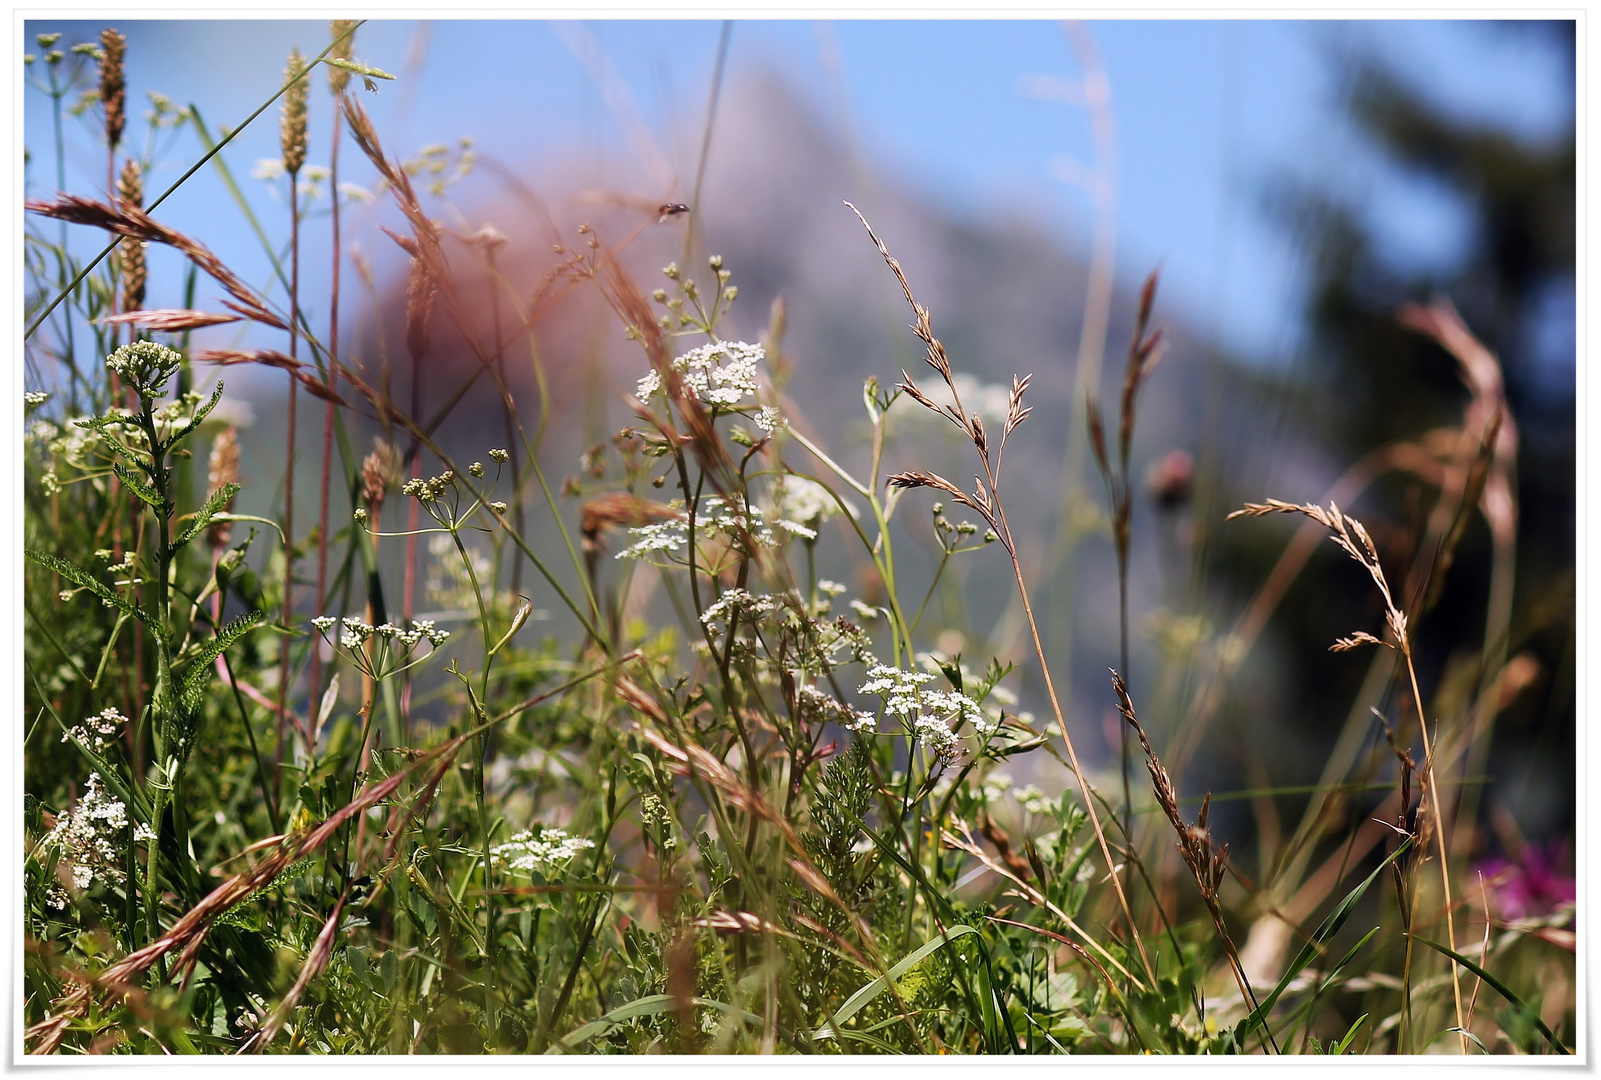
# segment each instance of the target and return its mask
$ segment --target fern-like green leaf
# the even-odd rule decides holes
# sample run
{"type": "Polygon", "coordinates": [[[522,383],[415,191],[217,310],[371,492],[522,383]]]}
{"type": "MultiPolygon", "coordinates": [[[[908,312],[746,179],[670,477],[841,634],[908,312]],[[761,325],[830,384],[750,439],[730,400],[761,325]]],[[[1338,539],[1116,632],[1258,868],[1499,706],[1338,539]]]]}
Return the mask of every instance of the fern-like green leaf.
{"type": "Polygon", "coordinates": [[[211,520],[226,507],[229,502],[240,490],[240,485],[231,482],[224,485],[214,492],[178,538],[172,542],[170,552],[177,552],[210,524],[211,520]]]}
{"type": "Polygon", "coordinates": [[[89,591],[114,608],[138,619],[153,630],[159,632],[160,628],[152,615],[120,596],[89,572],[54,555],[29,547],[26,551],[26,556],[76,585],[89,591]]]}
{"type": "Polygon", "coordinates": [[[223,389],[223,385],[220,380],[214,389],[209,401],[198,409],[189,423],[177,432],[166,444],[168,449],[177,445],[195,431],[198,427],[215,408],[220,401],[223,389]]]}
{"type": "Polygon", "coordinates": [[[114,461],[111,466],[113,471],[122,482],[127,487],[142,501],[149,505],[160,513],[165,510],[165,498],[146,481],[131,470],[119,463],[114,461]]]}
{"type": "Polygon", "coordinates": [[[203,701],[212,663],[224,651],[262,620],[263,614],[257,609],[232,620],[219,629],[215,637],[200,648],[194,660],[182,679],[179,699],[180,709],[187,716],[198,712],[203,701]]]}

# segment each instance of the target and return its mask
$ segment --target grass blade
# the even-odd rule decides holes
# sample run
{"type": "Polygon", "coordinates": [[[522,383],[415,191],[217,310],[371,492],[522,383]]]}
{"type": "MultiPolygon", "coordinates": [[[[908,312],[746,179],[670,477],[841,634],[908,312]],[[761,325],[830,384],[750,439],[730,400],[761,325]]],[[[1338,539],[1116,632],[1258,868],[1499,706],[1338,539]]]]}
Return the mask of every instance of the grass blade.
{"type": "Polygon", "coordinates": [[[1293,979],[1324,951],[1324,946],[1341,928],[1362,896],[1383,871],[1411,845],[1413,839],[1409,837],[1358,885],[1346,895],[1320,926],[1309,942],[1302,948],[1272,991],[1253,1012],[1243,1020],[1237,1030],[1237,1037],[1242,1045],[1246,1036],[1265,1023],[1267,1015],[1293,979]]]}
{"type": "Polygon", "coordinates": [[[1571,1055],[1572,1053],[1541,1020],[1537,1012],[1525,1003],[1503,983],[1475,962],[1439,943],[1414,935],[1413,940],[1429,947],[1452,959],[1488,984],[1513,1006],[1526,1012],[1536,1028],[1557,1053],[1571,1055]]]}
{"type": "Polygon", "coordinates": [[[891,982],[899,978],[929,956],[940,947],[959,937],[979,932],[974,927],[964,924],[957,924],[939,936],[931,939],[897,963],[887,972],[858,989],[840,1008],[827,1025],[813,1033],[813,1039],[833,1038],[842,1025],[889,987],[891,982]]]}

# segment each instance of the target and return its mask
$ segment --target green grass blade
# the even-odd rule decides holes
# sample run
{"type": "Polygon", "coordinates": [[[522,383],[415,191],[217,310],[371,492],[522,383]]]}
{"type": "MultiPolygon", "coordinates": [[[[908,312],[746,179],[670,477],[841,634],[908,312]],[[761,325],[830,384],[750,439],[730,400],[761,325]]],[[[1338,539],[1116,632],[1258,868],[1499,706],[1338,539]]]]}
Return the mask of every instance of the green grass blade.
{"type": "Polygon", "coordinates": [[[1414,940],[1435,950],[1452,959],[1488,984],[1513,1006],[1526,1012],[1539,1032],[1558,1053],[1571,1055],[1572,1051],[1566,1048],[1535,1012],[1504,984],[1475,962],[1439,943],[1413,935],[1414,940]]]}
{"type": "Polygon", "coordinates": [[[1368,1014],[1364,1013],[1355,1020],[1343,1038],[1328,1052],[1334,1055],[1344,1055],[1354,1039],[1359,1029],[1368,1018],[1368,1014]]]}
{"type": "Polygon", "coordinates": [[[1324,947],[1342,927],[1357,903],[1380,874],[1412,844],[1410,836],[1359,884],[1343,898],[1293,960],[1274,989],[1251,1014],[1245,1018],[1237,1029],[1237,1037],[1241,1042],[1258,1027],[1263,1025],[1272,1008],[1294,978],[1324,951],[1324,947]]]}
{"type": "Polygon", "coordinates": [[[957,924],[942,934],[928,941],[897,963],[887,972],[858,989],[838,1010],[827,1025],[813,1034],[814,1039],[831,1038],[853,1016],[888,988],[891,982],[899,978],[942,946],[959,937],[979,932],[974,927],[964,924],[957,924]]]}

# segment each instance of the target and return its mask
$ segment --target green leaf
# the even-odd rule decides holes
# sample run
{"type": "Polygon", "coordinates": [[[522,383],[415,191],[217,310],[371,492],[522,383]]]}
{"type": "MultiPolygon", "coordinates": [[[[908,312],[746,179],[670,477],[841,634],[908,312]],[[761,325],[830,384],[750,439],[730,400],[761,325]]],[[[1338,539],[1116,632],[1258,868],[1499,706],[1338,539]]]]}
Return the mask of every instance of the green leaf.
{"type": "Polygon", "coordinates": [[[980,932],[973,927],[965,924],[957,924],[944,933],[930,940],[908,955],[882,975],[858,989],[840,1008],[825,1027],[818,1029],[813,1035],[814,1039],[832,1038],[843,1024],[888,988],[893,980],[898,979],[942,946],[959,937],[980,932]]]}
{"type": "Polygon", "coordinates": [[[182,680],[179,699],[182,712],[191,715],[198,712],[203,700],[204,692],[209,679],[211,666],[216,657],[261,621],[263,617],[262,611],[254,610],[231,621],[218,630],[216,636],[201,647],[182,680]]]}
{"type": "Polygon", "coordinates": [[[160,629],[154,617],[116,593],[92,574],[71,563],[38,549],[27,548],[25,554],[36,562],[76,585],[87,590],[118,610],[137,618],[153,631],[159,633],[160,629]]]}
{"type": "Polygon", "coordinates": [[[1565,1047],[1540,1018],[1537,1012],[1531,1008],[1499,980],[1473,961],[1442,944],[1414,935],[1412,939],[1449,957],[1487,983],[1514,1007],[1526,1013],[1536,1028],[1553,1048],[1560,1054],[1572,1054],[1571,1050],[1565,1047]]]}
{"type": "Polygon", "coordinates": [[[169,553],[176,552],[190,542],[196,535],[207,527],[215,515],[223,511],[231,499],[241,490],[240,485],[231,482],[225,484],[213,493],[201,509],[197,512],[189,525],[179,537],[172,542],[169,553]]]}
{"type": "Polygon", "coordinates": [[[166,445],[169,449],[177,445],[195,430],[214,409],[220,401],[223,389],[223,383],[219,380],[212,393],[210,400],[198,409],[190,421],[169,440],[166,445]]]}
{"type": "Polygon", "coordinates": [[[1407,837],[1373,872],[1342,899],[1294,959],[1272,992],[1236,1028],[1236,1036],[1242,1046],[1247,1036],[1263,1025],[1273,1006],[1295,977],[1323,952],[1326,945],[1342,927],[1357,903],[1380,874],[1411,845],[1413,838],[1407,837]]]}
{"type": "Polygon", "coordinates": [[[1364,1013],[1355,1020],[1344,1037],[1334,1046],[1328,1049],[1328,1053],[1332,1055],[1343,1055],[1350,1046],[1362,1024],[1367,1020],[1368,1014],[1364,1013]]]}
{"type": "Polygon", "coordinates": [[[162,495],[143,479],[119,462],[113,461],[111,467],[116,476],[142,501],[149,505],[159,513],[165,513],[166,502],[162,495]]]}
{"type": "MultiPolygon", "coordinates": [[[[601,1017],[572,1031],[547,1052],[554,1053],[569,1050],[611,1030],[627,1020],[663,1013],[676,1005],[672,995],[659,994],[646,996],[624,1004],[606,1013],[601,1017]]],[[[711,1008],[742,1019],[746,1022],[758,1026],[763,1023],[762,1018],[753,1014],[713,1000],[696,997],[688,999],[691,1006],[711,1008]]]]}

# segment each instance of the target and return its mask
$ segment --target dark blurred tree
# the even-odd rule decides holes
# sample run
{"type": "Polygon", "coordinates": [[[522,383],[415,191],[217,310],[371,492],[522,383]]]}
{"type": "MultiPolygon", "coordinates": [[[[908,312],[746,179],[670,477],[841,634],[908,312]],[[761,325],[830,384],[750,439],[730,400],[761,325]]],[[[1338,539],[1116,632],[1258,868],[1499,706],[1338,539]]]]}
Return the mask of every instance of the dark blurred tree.
{"type": "MultiPolygon", "coordinates": [[[[1347,115],[1364,141],[1393,169],[1456,200],[1472,230],[1454,263],[1424,267],[1376,227],[1362,206],[1326,186],[1287,181],[1273,185],[1270,202],[1303,243],[1310,269],[1303,380],[1288,406],[1298,425],[1342,461],[1353,462],[1379,447],[1459,422],[1467,396],[1454,361],[1443,349],[1396,320],[1399,307],[1443,294],[1456,305],[1469,329],[1499,356],[1519,439],[1517,560],[1508,656],[1526,651],[1540,663],[1539,681],[1500,716],[1489,762],[1493,782],[1482,806],[1508,808],[1533,833],[1569,832],[1574,809],[1575,339],[1575,128],[1539,141],[1451,114],[1413,87],[1404,72],[1368,53],[1345,54],[1347,115]]],[[[1361,665],[1329,665],[1325,649],[1341,618],[1370,608],[1357,576],[1306,572],[1274,615],[1296,670],[1288,673],[1304,718],[1332,738],[1351,702],[1361,665]]],[[[1477,655],[1483,643],[1491,556],[1488,529],[1475,514],[1434,604],[1414,624],[1426,697],[1452,656],[1477,655]]],[[[1408,475],[1390,474],[1355,509],[1374,530],[1393,577],[1434,552],[1412,550],[1435,492],[1408,475]]],[[[1572,86],[1575,58],[1574,22],[1482,23],[1479,32],[1524,36],[1539,43],[1572,86]]],[[[1223,534],[1212,557],[1236,580],[1254,589],[1262,572],[1246,565],[1256,543],[1223,534]]]]}

